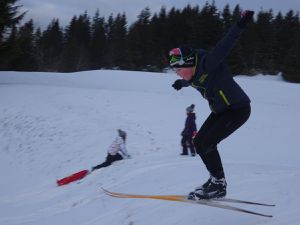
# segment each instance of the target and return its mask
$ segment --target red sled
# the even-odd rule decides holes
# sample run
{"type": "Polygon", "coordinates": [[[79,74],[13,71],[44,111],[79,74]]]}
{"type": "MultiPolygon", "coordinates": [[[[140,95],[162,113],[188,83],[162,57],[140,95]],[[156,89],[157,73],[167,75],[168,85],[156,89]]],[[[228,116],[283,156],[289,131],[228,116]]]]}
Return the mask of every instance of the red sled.
{"type": "Polygon", "coordinates": [[[74,181],[75,181],[79,180],[83,178],[87,175],[89,174],[89,170],[84,170],[80,171],[69,176],[56,181],[58,186],[60,186],[68,184],[74,181]]]}

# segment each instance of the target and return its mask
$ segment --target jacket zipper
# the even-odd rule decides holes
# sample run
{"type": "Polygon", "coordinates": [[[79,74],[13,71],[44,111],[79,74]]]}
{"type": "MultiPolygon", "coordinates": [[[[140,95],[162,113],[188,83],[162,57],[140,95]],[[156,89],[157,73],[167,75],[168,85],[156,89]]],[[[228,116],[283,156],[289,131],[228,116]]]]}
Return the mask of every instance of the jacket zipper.
{"type": "Polygon", "coordinates": [[[230,104],[230,103],[222,90],[219,90],[219,93],[222,98],[228,107],[230,104]]]}

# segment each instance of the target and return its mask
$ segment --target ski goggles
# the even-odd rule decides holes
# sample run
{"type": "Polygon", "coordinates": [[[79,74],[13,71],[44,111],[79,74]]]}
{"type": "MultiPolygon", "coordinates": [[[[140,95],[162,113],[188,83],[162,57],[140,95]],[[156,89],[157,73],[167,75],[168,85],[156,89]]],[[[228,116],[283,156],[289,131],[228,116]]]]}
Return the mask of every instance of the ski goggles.
{"type": "Polygon", "coordinates": [[[172,49],[169,53],[169,63],[171,67],[180,66],[184,65],[185,63],[185,62],[182,55],[180,48],[176,48],[172,49]]]}
{"type": "Polygon", "coordinates": [[[182,52],[180,48],[173,48],[169,53],[169,63],[171,67],[179,68],[182,67],[191,67],[195,65],[195,56],[193,52],[192,52],[188,55],[187,56],[183,56],[182,52]]]}

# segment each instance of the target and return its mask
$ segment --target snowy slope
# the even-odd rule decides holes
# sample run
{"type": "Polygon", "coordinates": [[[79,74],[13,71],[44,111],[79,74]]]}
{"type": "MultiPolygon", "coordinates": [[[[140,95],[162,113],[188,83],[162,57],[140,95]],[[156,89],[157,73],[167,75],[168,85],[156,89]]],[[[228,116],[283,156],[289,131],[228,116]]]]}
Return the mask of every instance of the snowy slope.
{"type": "Polygon", "coordinates": [[[207,104],[196,91],[189,87],[177,93],[170,86],[177,77],[173,74],[149,73],[105,70],[66,74],[41,73],[0,72],[0,225],[20,224],[25,225],[52,225],[56,224],[73,225],[183,225],[214,224],[249,225],[298,225],[300,220],[299,208],[300,172],[299,130],[300,120],[300,85],[283,82],[279,77],[262,76],[250,77],[237,77],[236,79],[249,95],[252,101],[252,114],[249,121],[237,132],[219,145],[220,152],[222,156],[228,183],[228,197],[275,203],[276,208],[248,207],[244,208],[274,215],[273,219],[265,218],[201,206],[149,200],[117,199],[105,195],[99,187],[115,191],[144,194],[184,194],[206,181],[208,175],[199,157],[180,157],[180,133],[183,127],[185,118],[185,108],[193,102],[196,106],[198,129],[209,113],[207,104]],[[55,180],[82,169],[88,169],[105,159],[107,148],[116,136],[118,127],[128,132],[127,148],[133,158],[118,162],[107,168],[94,172],[81,181],[62,187],[57,187],[55,180]]]}

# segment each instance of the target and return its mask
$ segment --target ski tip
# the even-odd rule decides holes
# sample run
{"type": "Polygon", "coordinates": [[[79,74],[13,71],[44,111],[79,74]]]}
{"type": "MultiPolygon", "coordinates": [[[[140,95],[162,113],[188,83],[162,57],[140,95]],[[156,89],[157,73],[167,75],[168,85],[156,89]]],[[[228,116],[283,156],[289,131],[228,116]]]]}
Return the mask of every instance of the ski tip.
{"type": "Polygon", "coordinates": [[[106,193],[108,193],[110,192],[106,189],[102,187],[101,186],[102,191],[106,193]]]}
{"type": "Polygon", "coordinates": [[[106,189],[102,187],[101,188],[105,195],[106,194],[107,195],[112,196],[111,192],[106,189]]]}
{"type": "Polygon", "coordinates": [[[260,214],[256,214],[258,215],[265,216],[263,217],[273,218],[273,215],[260,214]]]}
{"type": "Polygon", "coordinates": [[[102,187],[101,186],[102,191],[106,194],[110,196],[117,197],[115,195],[117,194],[115,193],[114,193],[102,187]]]}

